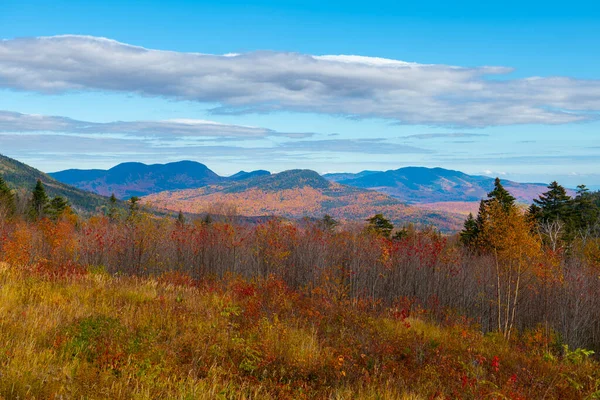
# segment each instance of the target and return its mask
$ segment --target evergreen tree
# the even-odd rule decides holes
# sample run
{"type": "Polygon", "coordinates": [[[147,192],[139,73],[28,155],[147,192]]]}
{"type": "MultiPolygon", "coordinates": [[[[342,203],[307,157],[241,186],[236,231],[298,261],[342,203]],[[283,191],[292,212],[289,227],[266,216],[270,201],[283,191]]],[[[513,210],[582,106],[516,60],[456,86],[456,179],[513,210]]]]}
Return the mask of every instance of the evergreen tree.
{"type": "Polygon", "coordinates": [[[55,196],[50,202],[47,206],[45,212],[51,219],[56,220],[62,216],[69,208],[69,204],[66,198],[59,196],[55,196]]]}
{"type": "Polygon", "coordinates": [[[117,198],[116,198],[114,193],[112,193],[110,198],[109,200],[109,204],[108,208],[107,215],[110,221],[115,221],[119,218],[118,217],[117,198]]]}
{"type": "Polygon", "coordinates": [[[487,194],[488,198],[487,202],[495,200],[501,205],[505,212],[508,212],[515,204],[516,199],[505,189],[501,183],[500,179],[497,177],[494,182],[494,189],[487,194]]]}
{"type": "Polygon", "coordinates": [[[401,240],[408,237],[410,233],[409,234],[409,230],[405,227],[403,227],[403,228],[396,231],[392,237],[393,240],[401,240]]]}
{"type": "Polygon", "coordinates": [[[138,203],[140,199],[136,196],[132,196],[129,200],[129,214],[128,218],[131,220],[136,218],[139,214],[140,207],[138,203]]]}
{"type": "Polygon", "coordinates": [[[367,229],[379,235],[384,237],[389,238],[392,231],[394,227],[392,223],[381,214],[376,214],[376,215],[366,220],[369,222],[367,229]]]}
{"type": "Polygon", "coordinates": [[[2,177],[0,175],[0,211],[5,211],[8,216],[10,216],[14,214],[16,210],[16,205],[15,198],[14,194],[2,177]]]}
{"type": "Polygon", "coordinates": [[[530,209],[530,213],[536,222],[544,238],[544,242],[549,245],[552,249],[558,249],[569,243],[574,239],[576,230],[576,222],[573,199],[567,194],[564,187],[553,181],[548,186],[548,191],[540,195],[538,199],[533,200],[534,204],[530,209]]]}
{"type": "Polygon", "coordinates": [[[484,228],[488,213],[489,200],[481,200],[479,206],[478,213],[476,218],[474,218],[471,212],[464,224],[463,230],[459,234],[461,243],[466,246],[473,248],[483,246],[482,239],[483,241],[481,234],[484,228]]]}
{"type": "Polygon", "coordinates": [[[490,220],[490,215],[489,211],[492,206],[499,205],[501,210],[507,215],[515,211],[516,207],[515,203],[516,199],[503,186],[498,176],[494,182],[494,189],[487,194],[488,199],[480,201],[477,217],[475,219],[471,213],[464,224],[464,228],[460,233],[460,239],[463,244],[472,248],[486,249],[490,245],[485,241],[487,240],[482,234],[490,220]]]}
{"type": "Polygon", "coordinates": [[[480,232],[480,230],[477,222],[470,212],[466,221],[465,221],[463,230],[460,233],[460,241],[466,246],[471,247],[475,245],[480,232]]]}
{"type": "Polygon", "coordinates": [[[527,215],[530,220],[536,222],[542,219],[542,210],[539,206],[534,203],[532,204],[531,204],[527,211],[527,215]]]}
{"type": "Polygon", "coordinates": [[[551,222],[558,220],[569,225],[572,214],[572,200],[570,196],[568,196],[564,187],[553,181],[548,187],[548,191],[540,195],[538,199],[533,200],[534,203],[539,209],[536,215],[538,221],[551,222]]]}
{"type": "Polygon", "coordinates": [[[579,185],[577,188],[577,193],[575,199],[573,199],[573,222],[574,228],[580,231],[588,231],[592,226],[596,224],[600,215],[600,208],[594,204],[594,199],[588,188],[584,185],[579,185]]]}
{"type": "Polygon", "coordinates": [[[333,218],[329,215],[327,214],[323,217],[322,221],[323,227],[328,231],[332,232],[339,223],[333,218]]]}
{"type": "Polygon", "coordinates": [[[46,208],[48,204],[49,199],[44,187],[40,179],[38,179],[35,187],[32,193],[32,197],[29,204],[29,209],[28,211],[29,217],[35,220],[44,217],[46,208]]]}
{"type": "Polygon", "coordinates": [[[180,210],[177,217],[177,225],[181,227],[185,225],[185,219],[184,215],[181,210],[180,210]]]}

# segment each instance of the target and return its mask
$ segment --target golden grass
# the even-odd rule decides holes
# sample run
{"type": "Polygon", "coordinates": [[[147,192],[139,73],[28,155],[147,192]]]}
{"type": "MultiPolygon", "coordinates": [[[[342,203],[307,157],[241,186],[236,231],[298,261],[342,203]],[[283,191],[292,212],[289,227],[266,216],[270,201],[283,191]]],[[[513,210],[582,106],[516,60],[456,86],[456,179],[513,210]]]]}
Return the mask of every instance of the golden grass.
{"type": "Polygon", "coordinates": [[[417,318],[398,320],[383,312],[362,311],[304,297],[272,282],[253,284],[257,291],[244,291],[227,282],[195,287],[178,286],[152,278],[113,277],[101,272],[52,280],[25,273],[0,263],[0,399],[59,399],[293,399],[297,398],[350,399],[420,399],[461,397],[474,399],[485,393],[490,399],[520,395],[525,399],[538,392],[537,385],[552,385],[546,397],[576,398],[583,393],[590,394],[599,389],[600,375],[596,363],[586,361],[580,365],[570,365],[515,351],[515,346],[495,336],[484,336],[469,327],[457,325],[441,327],[417,318]],[[520,373],[517,383],[508,382],[516,371],[520,373]],[[497,370],[492,362],[493,356],[501,361],[497,370]]]}

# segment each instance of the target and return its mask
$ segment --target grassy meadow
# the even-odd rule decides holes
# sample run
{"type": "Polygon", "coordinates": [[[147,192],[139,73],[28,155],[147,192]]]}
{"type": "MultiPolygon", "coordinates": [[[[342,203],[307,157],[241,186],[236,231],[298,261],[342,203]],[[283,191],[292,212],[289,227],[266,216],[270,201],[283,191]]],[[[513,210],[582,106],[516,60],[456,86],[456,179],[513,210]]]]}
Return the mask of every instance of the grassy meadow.
{"type": "Polygon", "coordinates": [[[405,309],[328,296],[319,292],[308,294],[292,290],[275,277],[255,282],[233,277],[217,281],[196,281],[183,274],[173,272],[146,278],[109,275],[100,269],[75,268],[58,276],[39,269],[16,268],[4,263],[0,269],[0,399],[151,399],[162,398],[185,399],[461,399],[597,398],[600,393],[600,369],[585,350],[570,351],[548,340],[542,329],[527,331],[508,342],[500,334],[483,334],[461,317],[448,315],[445,323],[431,323],[425,310],[409,312],[405,309]]]}

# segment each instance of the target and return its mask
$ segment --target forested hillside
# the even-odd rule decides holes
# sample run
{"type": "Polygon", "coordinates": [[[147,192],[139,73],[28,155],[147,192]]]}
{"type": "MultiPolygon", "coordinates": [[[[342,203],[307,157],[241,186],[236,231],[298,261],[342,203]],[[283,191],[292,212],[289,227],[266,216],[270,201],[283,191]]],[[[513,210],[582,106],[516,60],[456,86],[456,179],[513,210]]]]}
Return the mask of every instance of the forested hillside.
{"type": "Polygon", "coordinates": [[[11,189],[15,190],[17,197],[21,198],[22,207],[24,207],[30,193],[35,186],[38,179],[42,181],[49,196],[54,197],[58,196],[63,197],[68,200],[75,209],[88,212],[96,211],[97,208],[107,203],[108,198],[73,187],[58,181],[47,174],[11,158],[0,155],[0,175],[11,189]]]}
{"type": "Polygon", "coordinates": [[[174,163],[146,165],[142,163],[132,162],[120,164],[108,170],[79,170],[75,169],[56,172],[51,174],[55,179],[88,191],[108,196],[114,193],[119,199],[128,199],[133,196],[141,196],[166,190],[173,190],[200,187],[221,182],[223,179],[203,164],[190,161],[182,161],[174,163]]]}
{"type": "Polygon", "coordinates": [[[361,221],[375,214],[385,214],[395,223],[399,225],[407,224],[434,225],[445,232],[456,231],[460,228],[464,217],[457,214],[432,210],[424,210],[409,206],[385,194],[330,182],[312,170],[291,170],[276,174],[256,177],[238,182],[232,182],[209,186],[203,188],[159,193],[143,197],[143,202],[157,208],[198,214],[208,212],[217,204],[227,205],[241,215],[250,216],[273,215],[296,219],[305,217],[320,218],[327,214],[348,221],[361,221]]]}
{"type": "MultiPolygon", "coordinates": [[[[477,202],[484,197],[493,187],[494,179],[486,176],[470,175],[457,171],[440,168],[410,167],[404,167],[395,170],[381,171],[365,171],[355,174],[325,174],[325,178],[342,184],[379,191],[409,203],[472,202],[477,202]]],[[[543,191],[545,185],[538,183],[521,183],[504,180],[503,185],[513,193],[518,201],[529,203],[543,191]]]]}

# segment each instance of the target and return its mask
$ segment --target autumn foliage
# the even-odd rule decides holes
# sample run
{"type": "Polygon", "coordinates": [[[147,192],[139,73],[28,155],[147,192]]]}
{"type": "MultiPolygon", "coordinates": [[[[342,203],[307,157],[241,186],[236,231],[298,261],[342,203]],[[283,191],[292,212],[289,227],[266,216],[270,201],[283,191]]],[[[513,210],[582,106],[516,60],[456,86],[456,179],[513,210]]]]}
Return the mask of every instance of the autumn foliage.
{"type": "Polygon", "coordinates": [[[600,268],[593,240],[573,240],[566,252],[561,246],[552,248],[525,211],[493,200],[482,208],[479,229],[468,247],[456,236],[441,235],[437,230],[408,227],[391,232],[382,215],[362,224],[336,224],[330,219],[293,222],[275,217],[254,225],[221,218],[158,217],[145,212],[133,201],[126,212],[114,212],[82,218],[69,211],[36,219],[6,216],[0,225],[0,347],[0,395],[9,398],[318,398],[551,398],[572,399],[599,396],[600,372],[592,351],[600,351],[600,268]]]}

